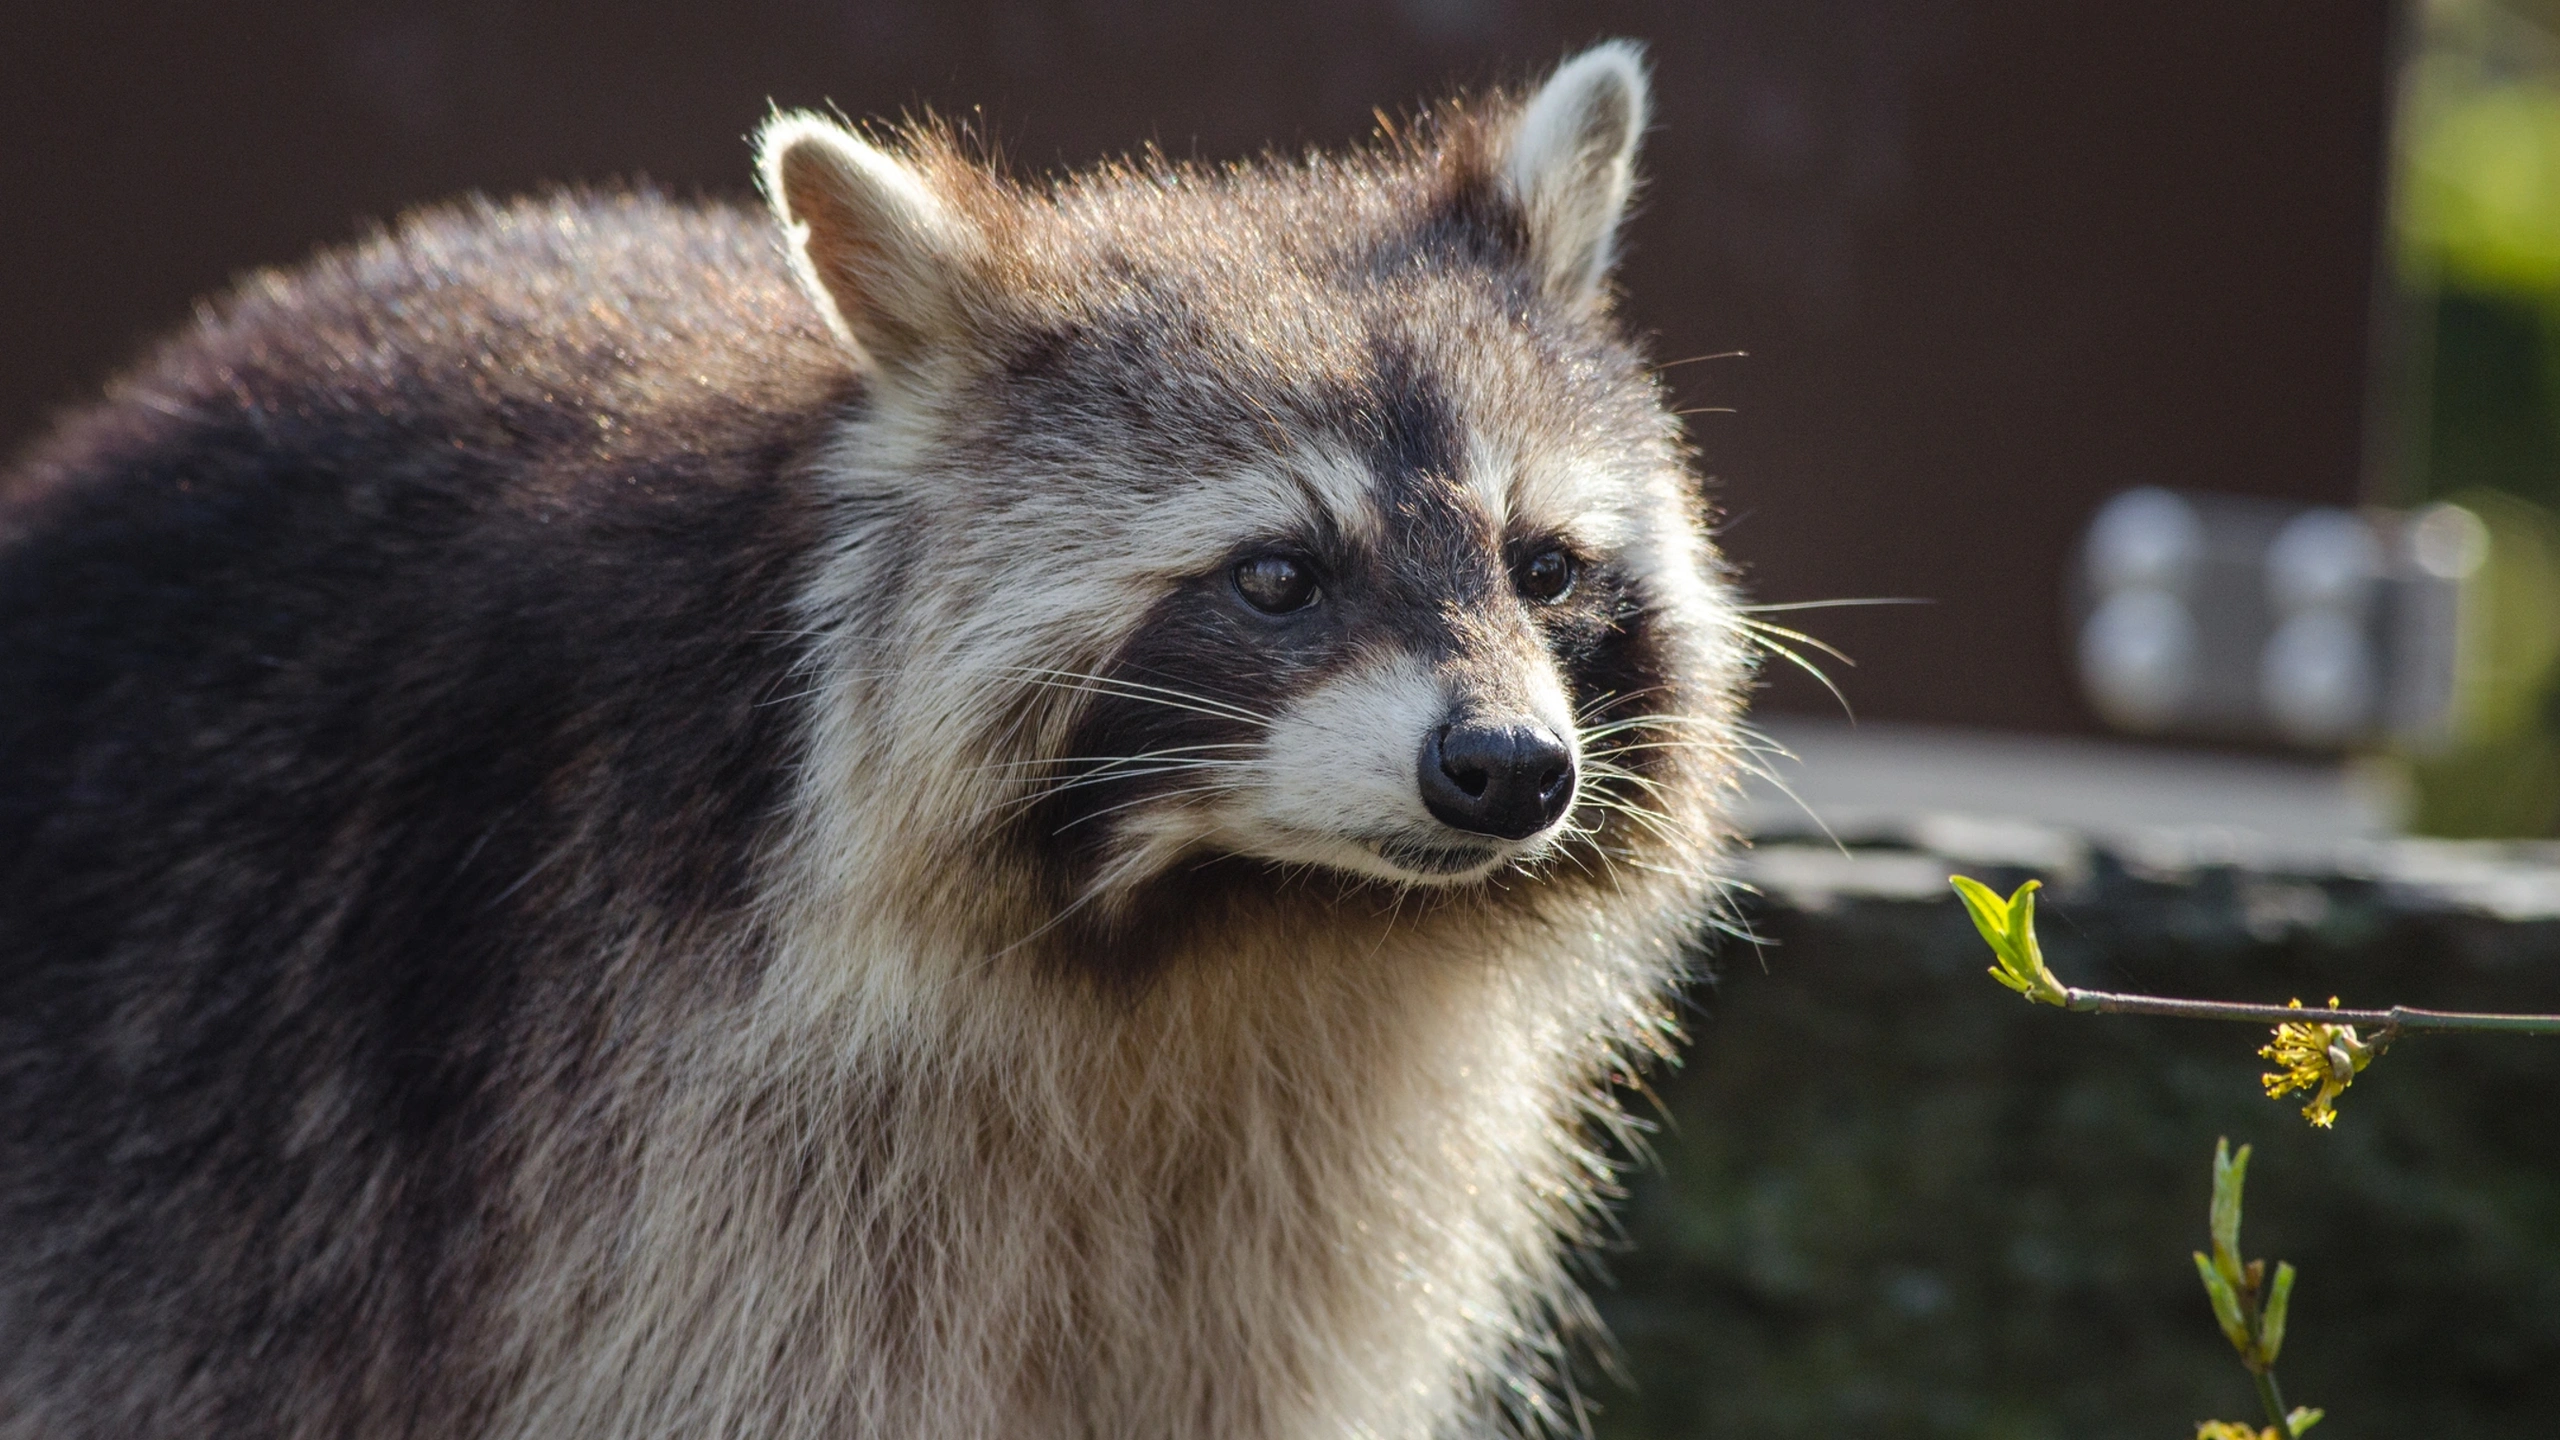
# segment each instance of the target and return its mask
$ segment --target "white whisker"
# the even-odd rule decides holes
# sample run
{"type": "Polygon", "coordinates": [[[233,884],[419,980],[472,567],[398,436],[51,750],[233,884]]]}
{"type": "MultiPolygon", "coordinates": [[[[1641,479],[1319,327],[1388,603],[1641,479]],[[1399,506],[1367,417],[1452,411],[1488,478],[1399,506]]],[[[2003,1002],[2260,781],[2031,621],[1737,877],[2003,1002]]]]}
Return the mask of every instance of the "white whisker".
{"type": "Polygon", "coordinates": [[[1102,808],[1076,818],[1059,827],[1059,834],[1078,825],[1115,812],[1161,801],[1190,796],[1231,793],[1235,787],[1225,785],[1210,785],[1158,792],[1102,808]]]}

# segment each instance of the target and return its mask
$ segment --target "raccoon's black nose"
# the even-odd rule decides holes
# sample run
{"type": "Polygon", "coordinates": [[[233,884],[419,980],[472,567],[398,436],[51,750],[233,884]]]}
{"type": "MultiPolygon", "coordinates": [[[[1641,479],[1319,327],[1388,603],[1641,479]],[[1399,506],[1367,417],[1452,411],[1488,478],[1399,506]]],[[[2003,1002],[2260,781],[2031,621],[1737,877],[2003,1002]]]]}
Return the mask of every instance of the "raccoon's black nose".
{"type": "Polygon", "coordinates": [[[1518,724],[1454,724],[1441,727],[1427,738],[1419,759],[1420,790],[1429,813],[1456,829],[1508,839],[1523,839],[1552,825],[1571,803],[1575,781],[1573,754],[1562,741],[1542,725],[1518,724]]]}

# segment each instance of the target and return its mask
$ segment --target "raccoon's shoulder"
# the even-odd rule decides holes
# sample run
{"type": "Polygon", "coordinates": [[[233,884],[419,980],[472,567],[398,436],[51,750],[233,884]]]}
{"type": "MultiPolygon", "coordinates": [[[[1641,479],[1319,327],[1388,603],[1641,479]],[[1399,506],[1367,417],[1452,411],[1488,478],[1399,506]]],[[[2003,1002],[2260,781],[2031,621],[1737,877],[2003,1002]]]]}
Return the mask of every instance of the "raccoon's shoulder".
{"type": "MultiPolygon", "coordinates": [[[[48,816],[95,811],[101,828],[180,795],[245,812],[251,778],[303,762],[302,736],[357,736],[430,767],[438,737],[491,736],[527,774],[595,762],[593,736],[694,736],[705,765],[777,750],[757,701],[772,696],[792,657],[775,642],[824,519],[807,463],[860,392],[853,368],[795,285],[764,218],[643,195],[564,194],[504,205],[475,202],[421,212],[367,241],[243,281],[0,477],[0,692],[26,700],[0,709],[0,868],[48,816]],[[277,736],[273,767],[199,753],[218,736],[277,736]],[[90,774],[115,776],[112,792],[81,800],[90,774]]],[[[609,770],[662,797],[685,788],[634,763],[609,770]]],[[[314,795],[316,831],[345,797],[314,795]]]]}
{"type": "Polygon", "coordinates": [[[853,383],[843,357],[792,277],[768,218],[723,204],[684,204],[650,192],[566,191],[501,204],[480,198],[419,210],[374,236],[289,267],[250,274],[108,387],[104,401],[68,418],[0,483],[0,538],[25,527],[39,502],[179,450],[208,455],[247,448],[306,469],[378,468],[388,450],[405,476],[554,489],[581,471],[726,456],[765,447],[844,396],[853,383]]]}

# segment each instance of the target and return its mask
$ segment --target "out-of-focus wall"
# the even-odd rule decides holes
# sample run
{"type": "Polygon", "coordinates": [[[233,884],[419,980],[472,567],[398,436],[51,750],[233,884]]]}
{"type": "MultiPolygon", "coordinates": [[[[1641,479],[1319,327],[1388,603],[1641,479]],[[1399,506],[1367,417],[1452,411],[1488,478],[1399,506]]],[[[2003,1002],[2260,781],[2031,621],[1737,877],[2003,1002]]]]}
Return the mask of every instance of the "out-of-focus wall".
{"type": "MultiPolygon", "coordinates": [[[[643,175],[680,191],[746,192],[747,133],[770,101],[876,115],[925,104],[982,120],[1020,167],[1079,162],[1152,140],[1174,154],[1217,158],[1359,138],[1372,114],[1459,82],[1522,77],[1598,35],[1631,34],[1651,44],[1661,99],[1625,278],[1661,360],[1746,350],[1668,369],[1728,518],[1727,542],[1764,600],[1920,595],[1935,606],[1801,616],[1858,659],[1843,683],[1864,714],[2066,729],[2089,725],[2069,676],[2057,612],[2066,547],[2101,498],[2136,482],[2339,502],[2355,498],[2384,107],[2387,14],[2380,0],[2308,9],[2267,0],[1765,0],[1761,2],[1426,0],[1209,6],[1153,0],[975,0],[932,6],[784,0],[758,7],[449,0],[286,0],[230,5],[162,2],[19,6],[0,39],[0,445],[14,446],[232,273],[294,258],[410,204],[458,192],[643,175]]],[[[1828,705],[1810,685],[1780,676],[1767,702],[1782,709],[1828,705]]]]}

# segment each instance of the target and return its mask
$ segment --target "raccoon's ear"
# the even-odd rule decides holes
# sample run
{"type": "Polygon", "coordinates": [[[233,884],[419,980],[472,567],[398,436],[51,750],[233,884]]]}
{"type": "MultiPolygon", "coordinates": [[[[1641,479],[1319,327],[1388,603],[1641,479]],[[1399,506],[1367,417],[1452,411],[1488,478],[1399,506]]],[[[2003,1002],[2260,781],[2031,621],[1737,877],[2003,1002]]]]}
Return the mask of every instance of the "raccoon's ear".
{"type": "Polygon", "coordinates": [[[1639,45],[1627,40],[1603,42],[1564,63],[1526,103],[1513,126],[1502,161],[1502,181],[1525,221],[1533,263],[1548,294],[1578,308],[1595,302],[1615,256],[1615,238],[1633,188],[1635,151],[1648,114],[1648,86],[1639,45]]]}
{"type": "Polygon", "coordinates": [[[822,117],[804,113],[778,113],[763,126],[757,139],[761,185],[787,236],[799,278],[831,325],[873,372],[903,370],[916,364],[937,341],[960,333],[967,322],[962,303],[969,275],[983,251],[983,237],[974,223],[947,204],[918,167],[822,117]]]}

